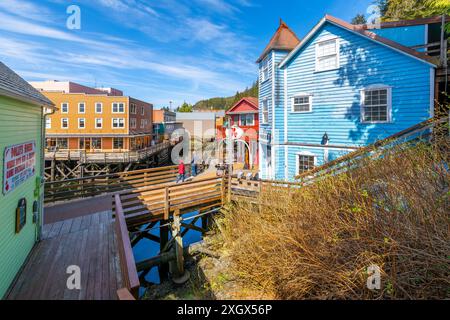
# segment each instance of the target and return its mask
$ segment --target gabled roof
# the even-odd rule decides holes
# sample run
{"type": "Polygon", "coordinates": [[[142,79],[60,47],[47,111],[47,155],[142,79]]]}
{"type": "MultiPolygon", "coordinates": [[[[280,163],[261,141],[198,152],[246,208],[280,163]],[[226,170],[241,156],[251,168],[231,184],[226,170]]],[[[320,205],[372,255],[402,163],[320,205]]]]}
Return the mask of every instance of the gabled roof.
{"type": "Polygon", "coordinates": [[[258,98],[254,97],[244,97],[231,107],[226,113],[227,114],[246,113],[257,113],[258,111],[258,98]],[[247,110],[244,112],[236,112],[235,109],[244,102],[244,101],[248,103],[250,106],[254,108],[254,111],[251,111],[247,110]]]}
{"type": "Polygon", "coordinates": [[[273,49],[281,50],[285,50],[289,51],[293,49],[300,43],[300,39],[296,35],[286,24],[285,22],[280,19],[280,25],[261,55],[256,62],[258,63],[263,60],[266,55],[273,49]]]}
{"type": "Polygon", "coordinates": [[[436,66],[437,62],[436,58],[431,57],[425,54],[402,45],[389,39],[387,39],[367,30],[364,25],[353,25],[342,20],[329,15],[325,15],[316,26],[312,29],[295,49],[291,51],[285,59],[280,63],[279,67],[282,67],[294,57],[297,52],[306,45],[306,44],[319,29],[327,22],[337,26],[385,46],[418,60],[428,64],[434,67],[436,66]]]}
{"type": "Polygon", "coordinates": [[[1,62],[0,63],[0,94],[4,95],[23,101],[34,104],[39,106],[54,107],[54,104],[48,99],[13,71],[1,62]]]}

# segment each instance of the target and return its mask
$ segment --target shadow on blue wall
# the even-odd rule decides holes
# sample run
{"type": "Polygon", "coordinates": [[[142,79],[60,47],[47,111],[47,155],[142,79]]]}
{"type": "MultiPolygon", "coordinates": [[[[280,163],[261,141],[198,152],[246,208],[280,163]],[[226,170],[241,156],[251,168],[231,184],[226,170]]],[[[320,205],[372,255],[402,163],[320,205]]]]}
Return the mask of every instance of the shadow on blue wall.
{"type": "MultiPolygon", "coordinates": [[[[384,79],[384,75],[380,74],[378,68],[372,66],[369,72],[367,69],[367,57],[362,50],[358,50],[358,46],[351,45],[341,45],[340,51],[341,55],[347,57],[347,62],[341,65],[338,72],[339,78],[333,82],[335,85],[343,87],[348,86],[352,87],[355,91],[353,98],[353,102],[347,110],[344,117],[354,123],[354,127],[348,131],[348,139],[357,144],[362,144],[371,143],[391,135],[386,129],[386,124],[365,124],[361,122],[360,90],[369,85],[374,84],[385,83],[384,79]]],[[[396,113],[396,109],[392,109],[392,114],[396,113]]],[[[373,65],[373,61],[369,64],[373,65]]],[[[378,62],[380,65],[382,62],[378,62]]]]}

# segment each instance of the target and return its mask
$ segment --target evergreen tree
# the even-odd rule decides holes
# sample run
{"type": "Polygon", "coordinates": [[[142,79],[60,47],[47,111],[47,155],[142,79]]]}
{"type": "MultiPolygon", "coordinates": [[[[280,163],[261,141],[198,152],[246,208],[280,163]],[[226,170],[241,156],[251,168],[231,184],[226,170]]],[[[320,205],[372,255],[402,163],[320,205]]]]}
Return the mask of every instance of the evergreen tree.
{"type": "Polygon", "coordinates": [[[192,105],[185,102],[180,106],[178,107],[176,111],[179,112],[191,112],[193,111],[193,107],[192,105]]]}
{"type": "Polygon", "coordinates": [[[367,21],[364,15],[362,14],[357,14],[351,21],[352,24],[357,25],[362,24],[366,24],[367,22],[367,21]]]}

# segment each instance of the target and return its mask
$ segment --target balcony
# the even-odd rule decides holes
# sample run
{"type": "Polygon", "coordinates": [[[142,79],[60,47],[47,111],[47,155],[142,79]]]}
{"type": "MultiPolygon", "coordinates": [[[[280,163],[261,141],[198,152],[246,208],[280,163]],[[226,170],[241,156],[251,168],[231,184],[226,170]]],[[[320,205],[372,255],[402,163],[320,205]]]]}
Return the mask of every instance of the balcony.
{"type": "Polygon", "coordinates": [[[130,151],[125,151],[119,150],[115,151],[105,150],[91,151],[70,149],[45,150],[45,160],[70,160],[79,161],[82,163],[127,163],[141,161],[162,151],[169,148],[171,144],[168,140],[163,142],[143,149],[130,151]]]}

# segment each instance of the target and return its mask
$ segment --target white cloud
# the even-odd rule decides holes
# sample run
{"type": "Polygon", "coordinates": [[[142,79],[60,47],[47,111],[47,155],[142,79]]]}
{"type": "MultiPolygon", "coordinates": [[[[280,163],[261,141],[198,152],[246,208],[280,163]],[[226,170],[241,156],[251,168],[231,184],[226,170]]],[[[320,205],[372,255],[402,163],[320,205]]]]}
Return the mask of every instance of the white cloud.
{"type": "MultiPolygon", "coordinates": [[[[63,26],[59,29],[49,26],[48,21],[27,20],[7,12],[0,11],[0,30],[6,31],[0,37],[0,53],[21,70],[21,75],[34,80],[55,79],[75,81],[90,85],[98,81],[101,85],[125,88],[143,95],[149,101],[155,102],[172,100],[193,102],[211,96],[230,94],[249,85],[253,80],[255,72],[253,57],[249,51],[248,39],[237,34],[224,22],[213,21],[206,16],[197,19],[186,5],[182,3],[176,7],[172,7],[179,3],[172,0],[156,2],[149,8],[144,1],[132,0],[101,0],[103,5],[101,11],[107,18],[113,17],[115,21],[130,21],[129,27],[144,31],[152,38],[173,44],[161,46],[134,38],[121,38],[114,34],[105,34],[83,30],[76,32],[66,31],[63,26]],[[130,15],[128,10],[139,10],[138,14],[130,15]],[[157,33],[160,38],[153,37],[153,33],[157,33]],[[107,10],[108,4],[112,10],[107,10]]],[[[4,0],[14,2],[18,0],[4,0]]]]}

